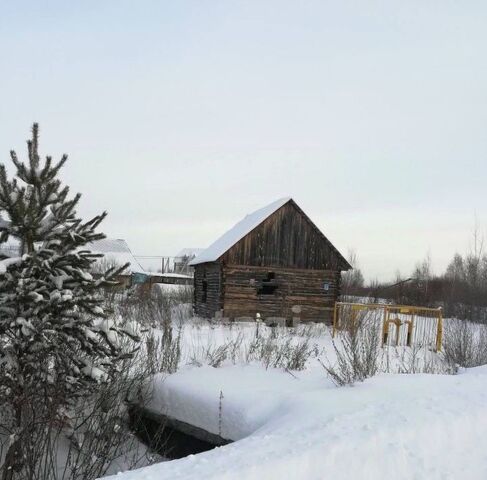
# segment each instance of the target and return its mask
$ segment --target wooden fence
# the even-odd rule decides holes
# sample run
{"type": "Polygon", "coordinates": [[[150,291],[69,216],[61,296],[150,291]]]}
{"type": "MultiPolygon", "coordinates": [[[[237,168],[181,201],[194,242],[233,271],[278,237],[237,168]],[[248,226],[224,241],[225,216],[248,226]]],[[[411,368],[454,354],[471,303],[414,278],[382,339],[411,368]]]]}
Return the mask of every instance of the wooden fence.
{"type": "Polygon", "coordinates": [[[340,330],[346,327],[347,323],[352,325],[358,322],[370,321],[380,327],[382,342],[382,346],[414,346],[428,347],[441,352],[443,331],[442,308],[429,308],[417,306],[411,306],[380,304],[368,304],[337,302],[335,305],[333,323],[333,337],[340,330]]]}

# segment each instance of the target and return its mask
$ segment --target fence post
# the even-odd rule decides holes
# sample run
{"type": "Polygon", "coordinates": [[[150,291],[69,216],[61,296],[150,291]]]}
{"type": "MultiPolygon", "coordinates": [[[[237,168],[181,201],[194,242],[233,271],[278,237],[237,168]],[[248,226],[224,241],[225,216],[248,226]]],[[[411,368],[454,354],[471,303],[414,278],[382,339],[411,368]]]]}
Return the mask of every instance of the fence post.
{"type": "Polygon", "coordinates": [[[410,320],[405,323],[408,323],[407,339],[407,343],[406,341],[408,347],[411,347],[412,343],[412,339],[413,329],[415,316],[413,313],[412,316],[410,320]]]}
{"type": "Polygon", "coordinates": [[[388,335],[389,324],[388,319],[388,309],[387,304],[385,307],[384,305],[384,310],[383,329],[383,335],[382,339],[383,341],[383,345],[387,345],[388,335]]]}
{"type": "Polygon", "coordinates": [[[442,346],[443,327],[443,323],[442,310],[440,306],[439,310],[438,323],[437,330],[436,347],[436,351],[440,353],[442,346]]]}

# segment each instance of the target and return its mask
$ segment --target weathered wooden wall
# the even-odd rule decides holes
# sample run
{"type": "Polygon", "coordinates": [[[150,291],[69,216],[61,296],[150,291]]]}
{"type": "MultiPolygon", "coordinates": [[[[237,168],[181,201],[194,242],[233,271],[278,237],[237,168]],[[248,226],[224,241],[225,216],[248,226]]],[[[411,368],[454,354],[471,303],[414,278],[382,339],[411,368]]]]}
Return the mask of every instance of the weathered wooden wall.
{"type": "Polygon", "coordinates": [[[220,259],[225,263],[231,265],[243,265],[285,267],[320,270],[345,270],[349,268],[348,264],[333,246],[292,200],[269,217],[265,221],[227,251],[220,259]]]}
{"type": "Polygon", "coordinates": [[[284,317],[289,320],[294,316],[298,316],[304,321],[320,321],[331,322],[334,303],[339,295],[340,283],[340,272],[331,270],[311,270],[291,268],[274,268],[237,265],[224,265],[223,270],[224,295],[223,300],[223,316],[233,318],[247,316],[254,316],[259,312],[264,318],[271,316],[284,317]],[[258,288],[269,272],[273,272],[277,288],[272,295],[258,295],[258,288]],[[303,311],[298,315],[293,314],[291,308],[295,305],[300,305],[303,311]],[[328,292],[323,288],[326,282],[329,286],[328,292]]]}
{"type": "Polygon", "coordinates": [[[216,262],[196,265],[194,275],[194,306],[195,314],[203,317],[210,318],[214,317],[215,313],[221,310],[222,306],[222,269],[220,264],[216,262]],[[207,282],[207,294],[206,302],[203,301],[203,285],[205,278],[207,282]]]}
{"type": "Polygon", "coordinates": [[[290,319],[294,316],[290,308],[296,305],[301,306],[300,318],[304,321],[331,321],[334,304],[339,295],[341,274],[341,270],[347,270],[351,267],[344,258],[294,202],[290,200],[230,248],[215,262],[197,265],[195,271],[195,314],[210,318],[223,309],[222,316],[231,318],[254,316],[258,312],[264,317],[274,316],[290,319]],[[272,281],[277,287],[275,291],[266,295],[259,291],[259,285],[270,273],[275,277],[272,281]],[[203,277],[208,280],[208,294],[206,302],[202,301],[203,277]],[[328,291],[324,287],[325,283],[329,285],[328,291]]]}

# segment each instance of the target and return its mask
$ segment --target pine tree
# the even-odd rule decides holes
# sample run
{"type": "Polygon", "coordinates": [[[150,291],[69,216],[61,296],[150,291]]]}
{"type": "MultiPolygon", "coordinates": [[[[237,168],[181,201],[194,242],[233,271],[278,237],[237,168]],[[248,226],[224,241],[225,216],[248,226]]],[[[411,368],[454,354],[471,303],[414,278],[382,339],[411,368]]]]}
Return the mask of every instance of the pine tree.
{"type": "Polygon", "coordinates": [[[53,163],[51,157],[42,162],[38,152],[39,125],[34,124],[31,138],[28,142],[28,161],[23,163],[12,150],[11,158],[16,170],[15,178],[9,179],[4,165],[0,165],[0,245],[11,239],[19,243],[20,256],[0,261],[0,409],[10,413],[12,441],[4,464],[4,479],[12,478],[23,469],[22,451],[29,440],[34,404],[37,420],[41,409],[50,421],[55,421],[70,404],[78,398],[89,394],[97,383],[110,376],[116,369],[117,361],[126,355],[121,347],[121,337],[131,332],[119,329],[104,310],[100,288],[113,282],[116,275],[127,266],[109,271],[104,276],[94,278],[89,271],[99,255],[89,252],[88,244],[105,236],[95,231],[105,217],[103,213],[86,222],[77,217],[76,210],[80,195],[69,198],[69,188],[62,185],[58,177],[60,170],[68,159],[65,154],[58,163],[53,163]]]}

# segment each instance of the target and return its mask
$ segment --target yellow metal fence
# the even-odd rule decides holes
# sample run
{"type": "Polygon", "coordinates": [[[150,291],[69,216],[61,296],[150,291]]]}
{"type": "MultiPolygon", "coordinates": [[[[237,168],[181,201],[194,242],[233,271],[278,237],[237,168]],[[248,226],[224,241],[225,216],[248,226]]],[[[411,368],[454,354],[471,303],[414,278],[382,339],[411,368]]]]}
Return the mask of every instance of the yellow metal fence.
{"type": "Polygon", "coordinates": [[[431,348],[437,351],[441,351],[443,330],[442,308],[428,308],[416,306],[410,306],[379,304],[369,304],[337,302],[335,305],[333,323],[333,336],[350,322],[354,323],[365,321],[380,328],[383,346],[418,346],[431,348]]]}

